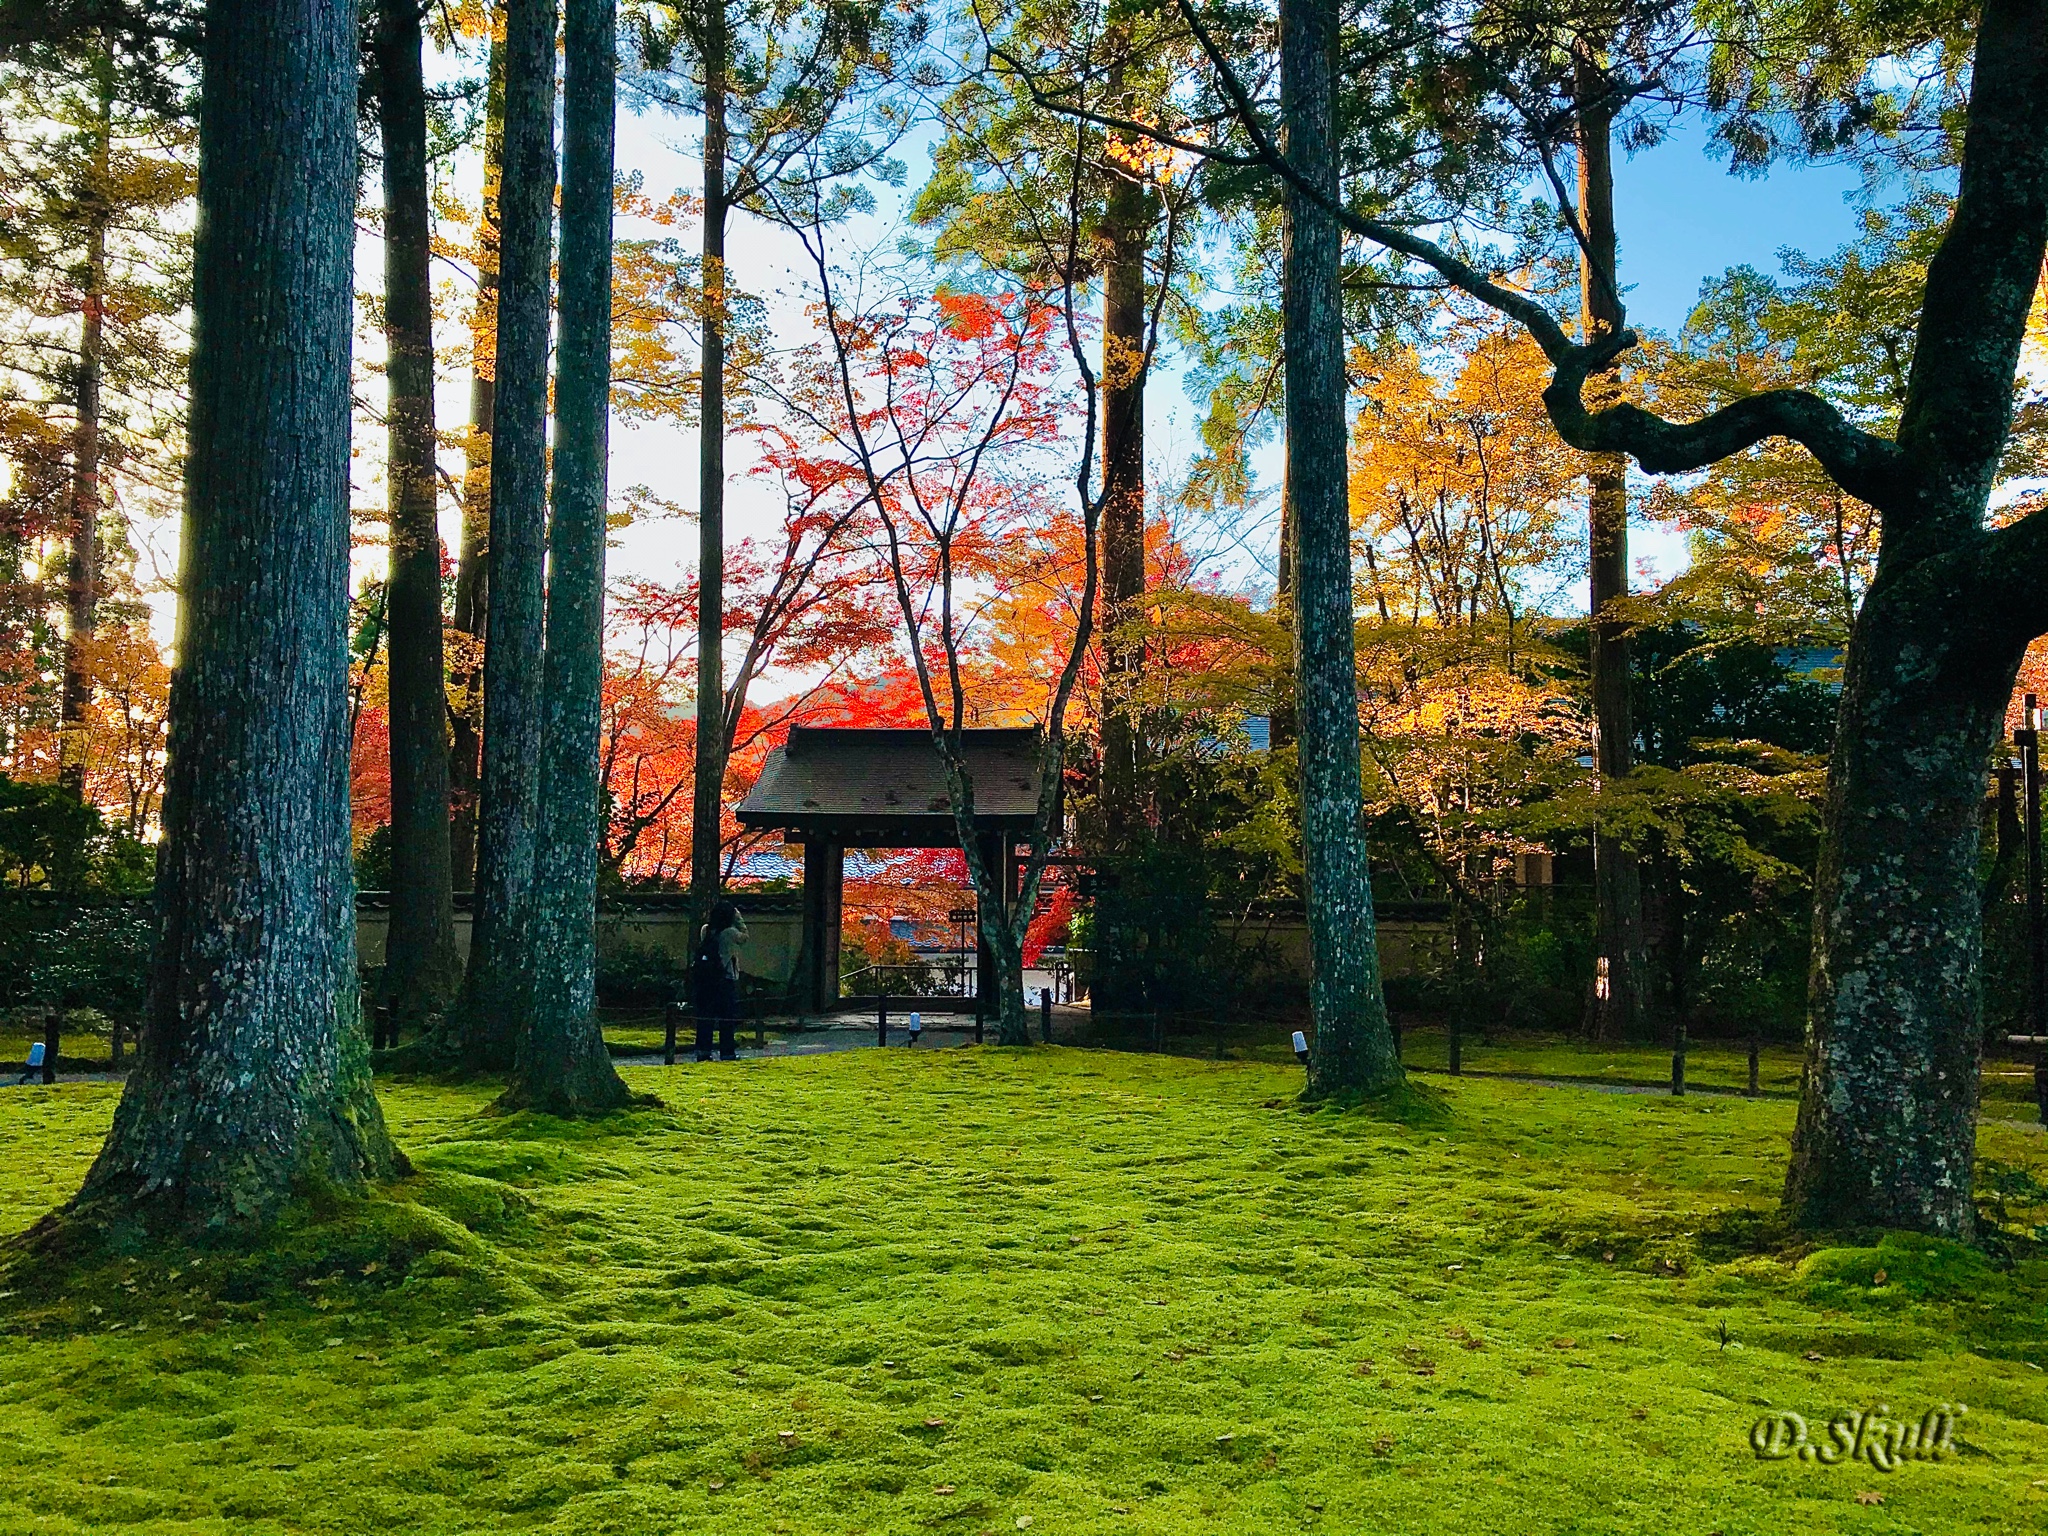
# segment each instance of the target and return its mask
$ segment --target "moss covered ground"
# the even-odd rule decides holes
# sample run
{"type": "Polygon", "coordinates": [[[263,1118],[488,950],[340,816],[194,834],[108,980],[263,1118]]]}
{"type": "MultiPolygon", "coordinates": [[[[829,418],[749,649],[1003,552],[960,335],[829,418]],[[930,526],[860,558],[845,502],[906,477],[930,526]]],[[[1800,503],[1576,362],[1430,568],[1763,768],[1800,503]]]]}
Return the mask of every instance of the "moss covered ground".
{"type": "MultiPolygon", "coordinates": [[[[71,1274],[59,1290],[17,1263],[0,1302],[0,1532],[1100,1532],[2013,1533],[2048,1520],[2048,1265],[2023,1238],[1980,1252],[1898,1239],[1813,1247],[1769,1230],[1793,1107],[1784,1101],[1631,1096],[1466,1077],[1403,1117],[1298,1108],[1291,1067],[1043,1048],[845,1054],[626,1073],[668,1106],[586,1123],[482,1115],[489,1089],[386,1084],[385,1110],[418,1172],[371,1200],[300,1209],[262,1252],[152,1250],[71,1274]],[[1965,1403],[1951,1455],[1897,1466],[1757,1459],[1751,1425],[1783,1409],[1815,1422],[1883,1403],[1898,1418],[1965,1403]]],[[[84,1084],[0,1091],[0,1230],[19,1232],[76,1186],[111,1116],[115,1087],[84,1084]]],[[[1982,1149],[2013,1198],[2008,1226],[2036,1224],[2048,1157],[2040,1132],[1992,1122],[1982,1149]]]]}

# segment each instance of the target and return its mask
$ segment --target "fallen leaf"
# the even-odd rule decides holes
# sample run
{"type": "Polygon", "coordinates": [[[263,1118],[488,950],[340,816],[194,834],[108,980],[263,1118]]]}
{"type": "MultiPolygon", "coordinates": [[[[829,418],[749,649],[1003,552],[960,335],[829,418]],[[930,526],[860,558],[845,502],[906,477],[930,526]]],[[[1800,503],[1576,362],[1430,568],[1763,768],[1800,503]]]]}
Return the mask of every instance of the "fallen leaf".
{"type": "Polygon", "coordinates": [[[929,1418],[924,1421],[924,1427],[930,1429],[940,1429],[945,1427],[946,1421],[942,1418],[929,1418]]]}
{"type": "Polygon", "coordinates": [[[956,1490],[955,1485],[949,1484],[941,1484],[934,1487],[934,1493],[941,1496],[945,1496],[953,1494],[956,1490]]]}
{"type": "Polygon", "coordinates": [[[1217,1436],[1217,1443],[1220,1445],[1226,1445],[1234,1442],[1236,1437],[1234,1433],[1225,1433],[1217,1436]]]}
{"type": "Polygon", "coordinates": [[[1561,1350],[1569,1350],[1577,1348],[1576,1339],[1569,1337],[1556,1338],[1551,1341],[1554,1348],[1561,1350]]]}
{"type": "Polygon", "coordinates": [[[1870,1506],[1882,1505],[1885,1501],[1885,1496],[1875,1491],[1863,1490],[1855,1493],[1855,1500],[1859,1505],[1870,1506]]]}
{"type": "Polygon", "coordinates": [[[1888,1273],[1884,1268],[1879,1268],[1873,1273],[1872,1282],[1874,1286],[1884,1286],[1888,1280],[1888,1273]]]}
{"type": "Polygon", "coordinates": [[[1612,1263],[1615,1257],[1612,1251],[1605,1251],[1602,1255],[1603,1261],[1612,1263]]]}
{"type": "Polygon", "coordinates": [[[1824,1358],[1822,1354],[1817,1351],[1808,1351],[1803,1358],[1808,1361],[1817,1363],[1821,1362],[1824,1358]]]}
{"type": "Polygon", "coordinates": [[[1034,1523],[1034,1517],[1028,1514],[1017,1517],[1015,1527],[1020,1530],[1030,1528],[1034,1523]]]}
{"type": "Polygon", "coordinates": [[[714,1492],[721,1491],[726,1485],[722,1480],[713,1479],[707,1484],[709,1491],[714,1492]]]}

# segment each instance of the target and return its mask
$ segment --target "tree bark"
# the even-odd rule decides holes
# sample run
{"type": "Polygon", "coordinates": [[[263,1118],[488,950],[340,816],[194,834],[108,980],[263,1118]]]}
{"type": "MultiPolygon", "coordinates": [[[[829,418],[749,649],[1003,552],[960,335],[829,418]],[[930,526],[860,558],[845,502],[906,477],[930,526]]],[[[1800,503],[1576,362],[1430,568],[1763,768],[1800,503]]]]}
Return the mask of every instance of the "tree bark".
{"type": "Polygon", "coordinates": [[[1007,1047],[1028,1047],[1033,1043],[1025,1004],[1022,977],[1022,947],[1012,913],[1018,894],[1005,886],[1014,875],[1011,859],[1000,849],[992,865],[978,879],[970,872],[978,891],[979,924],[983,940],[989,948],[997,981],[995,1020],[997,1045],[1007,1047]]]}
{"type": "Polygon", "coordinates": [[[506,0],[504,161],[501,194],[501,282],[498,296],[482,776],[472,945],[460,1006],[462,1055],[473,1069],[510,1069],[527,997],[544,654],[544,567],[547,503],[547,370],[549,345],[551,228],[556,176],[554,132],[556,11],[552,0],[506,0]]]}
{"type": "Polygon", "coordinates": [[[98,585],[98,527],[100,506],[101,392],[107,276],[106,244],[110,212],[107,202],[112,143],[113,59],[104,45],[95,54],[98,94],[90,185],[84,190],[87,212],[84,292],[81,299],[80,338],[75,385],[75,416],[71,497],[73,520],[67,576],[66,636],[60,698],[59,780],[83,800],[86,788],[88,721],[92,684],[88,653],[96,625],[98,585]]]}
{"type": "Polygon", "coordinates": [[[453,627],[474,639],[471,658],[460,667],[451,722],[452,880],[458,889],[474,890],[481,747],[482,684],[481,648],[486,633],[488,603],[487,570],[491,500],[491,439],[494,429],[499,233],[504,121],[503,9],[494,3],[488,10],[491,38],[488,54],[483,152],[483,181],[477,237],[477,291],[471,317],[471,403],[462,496],[463,515],[452,619],[453,627]]]}
{"type": "Polygon", "coordinates": [[[535,884],[531,1002],[505,1103],[573,1115],[618,1107],[631,1097],[610,1062],[595,1014],[596,887],[599,831],[599,752],[611,337],[611,274],[615,85],[616,0],[568,0],[565,7],[559,342],[556,379],[556,430],[537,864],[546,876],[535,884]]]}
{"type": "MultiPolygon", "coordinates": [[[[1628,625],[1616,607],[1628,597],[1627,457],[1620,453],[1592,454],[1588,473],[1591,691],[1595,724],[1595,770],[1602,781],[1624,778],[1634,766],[1628,625]]],[[[1616,334],[1624,323],[1618,283],[1618,249],[1613,209],[1612,114],[1607,78],[1585,44],[1574,46],[1581,288],[1581,340],[1590,343],[1616,334]]],[[[1595,1039],[1637,1036],[1646,1023],[1649,970],[1644,930],[1641,868],[1636,852],[1598,831],[1594,837],[1596,954],[1603,964],[1588,1017],[1588,1033],[1595,1039]]],[[[1616,396],[1616,365],[1610,364],[1592,379],[1596,404],[1616,396]]]]}
{"type": "Polygon", "coordinates": [[[2021,650],[1988,656],[1957,636],[1956,614],[1966,611],[1973,595],[1923,571],[1869,592],[1850,647],[1830,779],[1816,902],[1805,1077],[1785,1195],[1786,1214],[1803,1227],[1870,1225],[1912,1228],[1965,1240],[1973,1235],[1972,1181],[1978,1089],[1982,891],[1977,872],[1984,771],[1990,745],[1998,736],[2021,650]]]}
{"type": "MultiPolygon", "coordinates": [[[[1144,645],[1130,643],[1122,631],[1136,615],[1146,587],[1144,421],[1147,321],[1145,260],[1153,209],[1145,187],[1127,176],[1112,172],[1104,211],[1111,253],[1105,274],[1102,359],[1103,551],[1105,662],[1100,710],[1102,738],[1102,799],[1105,839],[1112,852],[1128,853],[1144,822],[1139,802],[1141,734],[1133,714],[1144,663],[1144,645]]],[[[1128,102],[1118,101],[1119,78],[1110,85],[1117,111],[1128,111],[1128,102]]]]}
{"type": "MultiPolygon", "coordinates": [[[[1286,359],[1286,481],[1295,552],[1297,705],[1314,1044],[1309,1070],[1309,1094],[1318,1097],[1385,1090],[1404,1082],[1381,990],[1369,865],[1364,838],[1352,589],[1344,337],[1338,224],[1327,208],[1290,183],[1285,210],[1283,341],[1286,359]]],[[[1281,12],[1281,82],[1287,153],[1309,189],[1333,203],[1339,196],[1334,67],[1339,18],[1334,0],[1286,0],[1281,12]]]]}
{"type": "Polygon", "coordinates": [[[723,607],[725,451],[725,246],[728,211],[726,99],[729,44],[725,0],[706,0],[702,47],[704,75],[703,355],[701,360],[699,617],[695,763],[692,806],[691,904],[696,925],[705,922],[722,881],[722,792],[726,764],[722,643],[723,607]]]}
{"type": "Polygon", "coordinates": [[[358,1012],[347,751],[350,390],[357,30],[354,5],[316,1],[300,6],[214,6],[203,41],[190,423],[177,666],[170,707],[169,771],[156,893],[161,924],[140,1047],[107,1141],[71,1210],[76,1218],[195,1233],[259,1225],[305,1185],[347,1189],[392,1171],[396,1160],[372,1089],[358,1012]]]}
{"type": "Polygon", "coordinates": [[[449,764],[438,511],[425,94],[419,0],[381,0],[376,45],[385,204],[385,324],[387,347],[390,567],[388,591],[392,877],[385,993],[396,1019],[415,1022],[446,1013],[461,981],[461,965],[454,938],[451,866],[449,764]]]}

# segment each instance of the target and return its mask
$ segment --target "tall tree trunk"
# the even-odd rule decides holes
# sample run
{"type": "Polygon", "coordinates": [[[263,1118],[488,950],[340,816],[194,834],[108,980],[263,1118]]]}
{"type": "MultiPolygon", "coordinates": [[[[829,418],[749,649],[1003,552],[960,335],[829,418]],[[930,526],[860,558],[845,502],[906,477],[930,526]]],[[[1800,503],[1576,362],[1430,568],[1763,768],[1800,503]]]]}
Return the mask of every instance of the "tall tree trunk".
{"type": "Polygon", "coordinates": [[[701,48],[704,73],[703,355],[701,360],[699,617],[695,765],[691,827],[691,903],[695,923],[704,923],[721,884],[723,784],[726,763],[722,660],[725,460],[725,366],[727,174],[726,95],[729,44],[725,0],[706,0],[701,48]]]}
{"type": "Polygon", "coordinates": [[[1784,1198],[1785,1215],[1806,1227],[1900,1226],[1967,1241],[1974,1233],[1972,1190],[1979,1066],[1982,899],[1977,877],[1978,809],[1986,767],[2027,641],[2048,630],[2048,523],[2039,512],[1999,531],[1986,530],[1987,507],[2009,437],[2021,346],[2048,242],[2048,5],[2041,0],[1990,0],[1982,7],[1955,211],[1929,270],[1908,389],[1886,482],[1861,488],[1886,517],[1878,570],[1851,635],[1833,753],[1815,908],[1806,1062],[1784,1198]]]}
{"type": "Polygon", "coordinates": [[[453,922],[448,734],[441,596],[442,543],[439,537],[425,97],[419,0],[381,0],[376,41],[385,206],[385,325],[387,348],[390,569],[388,591],[392,875],[385,989],[396,1017],[415,1021],[446,1013],[462,978],[453,922]]]}
{"type": "MultiPolygon", "coordinates": [[[[1625,454],[1603,453],[1590,456],[1589,485],[1590,670],[1596,733],[1595,768],[1602,781],[1625,777],[1634,766],[1628,626],[1615,607],[1628,596],[1628,504],[1625,454]]],[[[1613,200],[1611,91],[1598,61],[1583,43],[1574,46],[1574,87],[1577,107],[1578,199],[1584,242],[1580,258],[1582,335],[1589,340],[1614,333],[1622,324],[1613,200]]],[[[1588,1031],[1596,1039],[1638,1035],[1647,1018],[1649,968],[1644,930],[1641,869],[1636,854],[1613,839],[1596,833],[1594,844],[1596,899],[1596,953],[1606,972],[1597,978],[1588,1031]]],[[[1606,405],[1616,397],[1616,375],[1611,367],[1589,384],[1590,404],[1606,405]]]]}
{"type": "Polygon", "coordinates": [[[474,890],[481,750],[482,652],[488,612],[487,566],[491,501],[491,438],[494,428],[499,235],[504,119],[503,9],[494,3],[487,12],[491,35],[488,54],[483,153],[483,181],[477,236],[477,291],[471,317],[471,402],[462,497],[463,515],[452,619],[455,628],[473,639],[455,680],[457,696],[451,719],[452,879],[458,889],[474,890]]]}
{"type": "Polygon", "coordinates": [[[1981,1029],[1982,892],[1977,867],[1985,761],[1999,732],[2020,652],[1988,657],[1957,632],[1974,594],[1910,578],[1874,584],[1865,601],[1847,657],[1816,893],[1805,1076],[1785,1195],[1786,1213],[1802,1227],[1896,1226],[1967,1240],[1974,1232],[1972,1185],[1981,1029]]]}
{"type": "MultiPolygon", "coordinates": [[[[1136,615],[1146,586],[1144,422],[1147,312],[1145,260],[1153,211],[1145,186],[1126,176],[1112,173],[1105,212],[1111,247],[1104,285],[1102,372],[1103,509],[1102,513],[1105,661],[1100,712],[1102,736],[1102,800],[1106,843],[1113,852],[1129,852],[1143,820],[1139,804],[1140,734],[1133,714],[1144,661],[1144,645],[1130,643],[1122,630],[1136,615]]],[[[1118,111],[1128,111],[1130,103],[1120,98],[1121,65],[1109,87],[1118,111]]]]}
{"type": "Polygon", "coordinates": [[[88,722],[92,685],[88,652],[97,623],[98,527],[100,504],[101,410],[109,182],[112,136],[113,60],[105,45],[94,56],[98,90],[90,180],[86,190],[87,218],[85,263],[76,376],[72,488],[72,530],[67,577],[67,626],[60,699],[59,781],[83,799],[86,786],[88,722]]]}
{"type": "Polygon", "coordinates": [[[532,998],[505,1102],[567,1115],[617,1107],[631,1096],[611,1065],[595,1014],[595,938],[600,789],[598,772],[611,340],[611,273],[615,84],[615,0],[567,0],[565,11],[560,335],[556,379],[556,438],[547,620],[546,686],[537,864],[546,872],[534,895],[532,998]]]}
{"type": "Polygon", "coordinates": [[[556,10],[552,0],[506,0],[504,161],[501,194],[501,273],[497,318],[483,755],[472,945],[460,1008],[463,1056],[473,1068],[510,1068],[527,995],[544,657],[544,568],[547,504],[547,371],[550,325],[551,220],[556,182],[554,137],[556,10]]]}
{"type": "Polygon", "coordinates": [[[301,6],[212,6],[203,44],[190,424],[176,673],[170,702],[169,771],[156,893],[161,922],[138,1055],[108,1138],[72,1209],[91,1220],[124,1219],[148,1228],[214,1231],[265,1222],[297,1187],[351,1188],[391,1171],[396,1161],[372,1088],[358,1006],[347,753],[350,371],[356,157],[356,16],[353,4],[312,2],[301,6]]]}
{"type": "MultiPolygon", "coordinates": [[[[1286,201],[1282,334],[1286,360],[1286,482],[1296,550],[1297,696],[1304,856],[1315,1042],[1309,1069],[1309,1093],[1316,1097],[1383,1090],[1403,1082],[1381,987],[1369,866],[1364,836],[1353,611],[1340,235],[1333,215],[1290,184],[1286,201]]],[[[1339,11],[1333,0],[1286,0],[1281,11],[1282,110],[1287,153],[1308,185],[1333,202],[1339,195],[1334,73],[1339,11]]]]}

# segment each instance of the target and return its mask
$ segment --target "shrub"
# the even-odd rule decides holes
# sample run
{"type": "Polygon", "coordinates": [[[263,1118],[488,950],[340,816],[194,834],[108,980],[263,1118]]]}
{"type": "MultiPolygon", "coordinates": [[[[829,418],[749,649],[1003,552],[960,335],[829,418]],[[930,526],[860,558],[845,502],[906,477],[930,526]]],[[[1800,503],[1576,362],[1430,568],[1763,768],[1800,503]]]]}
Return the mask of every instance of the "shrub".
{"type": "Polygon", "coordinates": [[[657,1007],[686,997],[688,977],[688,963],[655,946],[619,940],[600,944],[597,957],[596,988],[599,1003],[610,1006],[657,1007]]]}

